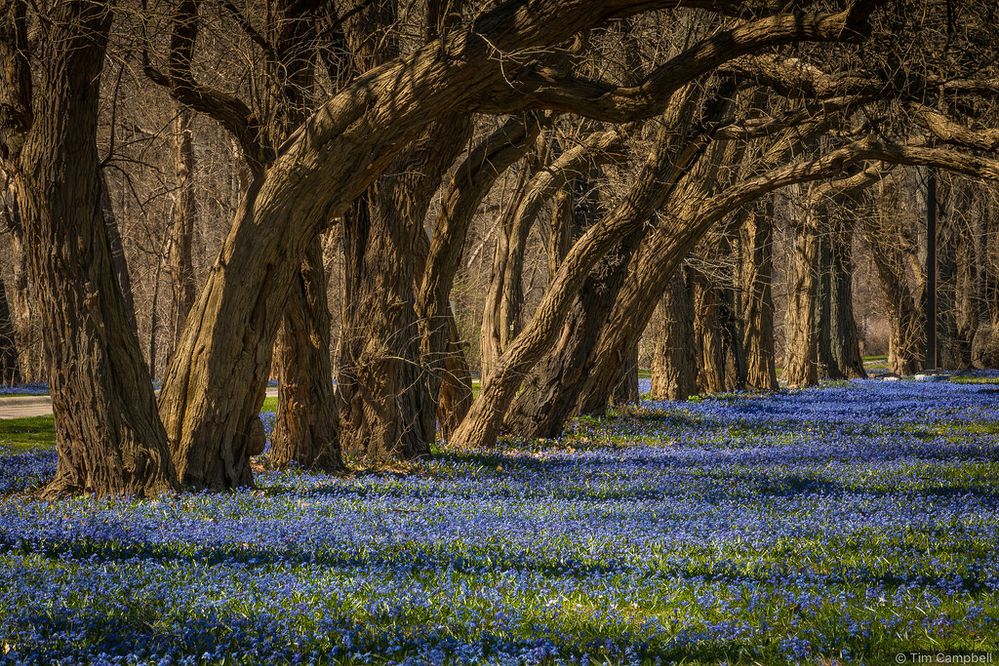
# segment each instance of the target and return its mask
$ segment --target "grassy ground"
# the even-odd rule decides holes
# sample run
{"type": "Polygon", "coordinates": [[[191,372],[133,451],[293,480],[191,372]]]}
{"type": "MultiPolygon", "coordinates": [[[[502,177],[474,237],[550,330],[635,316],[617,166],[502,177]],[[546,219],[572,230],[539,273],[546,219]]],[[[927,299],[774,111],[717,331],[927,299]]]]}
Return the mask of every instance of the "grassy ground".
{"type": "Polygon", "coordinates": [[[53,447],[55,442],[55,434],[53,417],[48,416],[5,420],[0,418],[0,446],[10,452],[23,452],[35,449],[53,447]]]}

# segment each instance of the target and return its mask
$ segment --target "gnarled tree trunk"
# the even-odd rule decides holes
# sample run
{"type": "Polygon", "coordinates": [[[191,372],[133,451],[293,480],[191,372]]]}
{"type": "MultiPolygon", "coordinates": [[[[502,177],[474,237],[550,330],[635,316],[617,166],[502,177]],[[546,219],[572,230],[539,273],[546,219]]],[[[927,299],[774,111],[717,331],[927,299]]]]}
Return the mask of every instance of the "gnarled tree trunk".
{"type": "Polygon", "coordinates": [[[282,364],[278,406],[272,438],[271,460],[276,466],[284,466],[293,462],[305,467],[334,471],[343,470],[339,441],[338,419],[333,385],[330,352],[330,317],[327,304],[327,287],[321,245],[317,240],[308,247],[308,255],[292,288],[274,352],[282,364]]]}
{"type": "Polygon", "coordinates": [[[99,171],[96,138],[100,78],[111,17],[110,7],[98,2],[70,1],[55,5],[39,44],[39,72],[33,100],[34,121],[27,131],[15,174],[15,195],[20,209],[32,282],[35,287],[56,425],[58,463],[55,479],[47,486],[46,494],[78,493],[147,495],[176,487],[165,435],[158,417],[150,378],[116,277],[108,231],[102,211],[102,184],[99,171]]]}

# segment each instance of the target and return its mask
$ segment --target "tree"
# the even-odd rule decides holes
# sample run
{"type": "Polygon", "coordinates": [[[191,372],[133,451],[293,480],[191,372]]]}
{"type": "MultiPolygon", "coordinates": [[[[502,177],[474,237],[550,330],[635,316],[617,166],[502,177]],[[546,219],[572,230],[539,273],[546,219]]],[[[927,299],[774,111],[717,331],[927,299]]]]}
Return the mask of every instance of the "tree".
{"type": "Polygon", "coordinates": [[[12,176],[36,299],[56,423],[57,472],[44,493],[151,494],[177,486],[163,429],[157,417],[151,383],[114,269],[103,204],[104,188],[100,175],[96,139],[100,79],[112,13],[105,3],[70,1],[55,5],[44,17],[47,27],[32,50],[28,41],[26,4],[8,1],[0,13],[0,58],[3,62],[0,107],[0,156],[5,171],[12,176]],[[36,82],[29,74],[28,53],[36,57],[36,82]]]}

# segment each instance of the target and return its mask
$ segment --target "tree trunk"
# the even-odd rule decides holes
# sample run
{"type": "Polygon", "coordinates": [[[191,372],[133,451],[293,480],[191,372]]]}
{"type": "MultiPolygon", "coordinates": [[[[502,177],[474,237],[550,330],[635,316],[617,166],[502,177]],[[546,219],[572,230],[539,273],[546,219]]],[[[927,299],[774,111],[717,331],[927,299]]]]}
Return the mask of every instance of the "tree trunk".
{"type": "Polygon", "coordinates": [[[18,359],[19,359],[15,330],[2,280],[0,280],[0,386],[18,385],[21,381],[18,359]]]}
{"type": "Polygon", "coordinates": [[[100,199],[103,217],[107,230],[107,235],[110,245],[112,266],[123,298],[123,302],[131,328],[138,328],[135,315],[134,298],[130,276],[119,226],[114,211],[109,188],[104,171],[99,171],[100,199]]]}
{"type": "Polygon", "coordinates": [[[176,105],[172,141],[174,168],[176,179],[176,194],[173,218],[170,230],[167,270],[172,290],[172,348],[176,346],[196,297],[195,279],[192,253],[194,226],[198,215],[193,178],[195,160],[192,131],[193,113],[186,106],[176,105]]]}
{"type": "Polygon", "coordinates": [[[779,387],[776,373],[774,329],[774,308],[772,294],[773,264],[773,205],[771,199],[758,206],[747,216],[741,231],[742,264],[741,269],[743,300],[743,345],[746,356],[746,384],[748,388],[765,391],[776,391],[779,387]]]}
{"type": "Polygon", "coordinates": [[[67,2],[56,5],[41,44],[40,68],[34,103],[36,121],[28,131],[15,184],[23,224],[32,282],[35,287],[56,425],[57,471],[45,494],[77,493],[150,495],[176,486],[163,429],[158,419],[151,381],[118,283],[103,208],[96,140],[100,77],[112,14],[106,5],[90,2],[67,2]]]}
{"type": "MultiPolygon", "coordinates": [[[[580,0],[547,0],[528,4],[504,3],[493,7],[475,19],[476,30],[457,30],[361,77],[321,106],[285,144],[274,163],[251,185],[238,210],[223,248],[192,311],[160,396],[161,412],[180,473],[218,488],[231,487],[242,479],[245,429],[258,410],[257,388],[266,383],[271,351],[284,303],[308,244],[329,220],[344,214],[369,185],[396,162],[399,152],[437,115],[472,104],[514,106],[495,91],[506,90],[507,59],[497,59],[494,54],[519,52],[560,43],[610,17],[653,8],[636,0],[608,5],[580,0]],[[230,332],[234,330],[245,332],[237,340],[230,332]]],[[[815,18],[790,17],[729,32],[730,49],[701,48],[668,62],[655,79],[653,100],[626,115],[640,117],[658,113],[680,87],[720,62],[771,45],[805,39],[840,40],[867,11],[853,11],[815,18]]],[[[523,372],[522,361],[536,353],[533,340],[506,372],[523,372]]],[[[503,392],[486,399],[483,412],[509,402],[511,396],[503,392]]],[[[602,115],[598,107],[583,105],[602,115]]]]}
{"type": "Polygon", "coordinates": [[[441,362],[421,354],[423,323],[417,313],[417,296],[429,251],[423,224],[433,196],[439,188],[445,173],[467,142],[471,128],[468,116],[450,115],[433,124],[400,158],[392,176],[385,176],[367,192],[367,211],[358,211],[345,220],[344,242],[345,254],[345,312],[342,321],[341,357],[338,390],[341,407],[341,436],[344,449],[353,451],[378,464],[427,456],[436,437],[436,409],[439,387],[431,378],[447,369],[435,365],[441,362]]]}
{"type": "MultiPolygon", "coordinates": [[[[12,234],[12,248],[13,278],[11,296],[9,303],[18,346],[20,375],[23,381],[33,383],[44,381],[45,373],[45,360],[36,319],[30,283],[30,270],[28,266],[28,256],[23,243],[23,226],[21,232],[12,234]]],[[[14,209],[18,208],[14,200],[14,209]]]]}
{"type": "Polygon", "coordinates": [[[377,465],[428,454],[435,432],[426,430],[422,416],[428,405],[423,391],[419,354],[419,330],[412,306],[413,272],[413,229],[406,224],[409,220],[395,218],[376,203],[385,194],[372,186],[367,195],[371,201],[361,200],[344,222],[343,244],[345,256],[337,396],[340,407],[343,450],[377,465]]]}
{"type": "Polygon", "coordinates": [[[705,393],[721,393],[728,390],[726,367],[727,353],[723,318],[724,316],[720,290],[710,283],[706,276],[695,272],[693,280],[694,285],[695,337],[700,358],[698,378],[700,390],[705,393]]]}
{"type": "Polygon", "coordinates": [[[611,400],[614,405],[622,405],[639,403],[640,397],[638,384],[639,380],[638,343],[637,339],[621,352],[621,359],[620,372],[612,390],[611,400]]]}
{"type": "MultiPolygon", "coordinates": [[[[608,252],[590,272],[584,281],[563,325],[558,340],[550,351],[528,374],[522,389],[514,399],[504,423],[507,430],[519,436],[534,438],[552,438],[560,434],[569,418],[574,415],[580,387],[585,380],[591,365],[591,357],[604,322],[613,307],[616,296],[627,274],[629,262],[644,232],[640,230],[608,252]]],[[[626,384],[632,370],[635,375],[635,390],[637,394],[637,367],[631,367],[628,376],[618,376],[609,392],[621,384],[626,384]]],[[[578,219],[576,224],[579,231],[590,223],[578,219]]],[[[627,359],[621,359],[620,367],[627,369],[627,359]]]]}
{"type": "MultiPolygon", "coordinates": [[[[455,443],[461,447],[476,448],[494,445],[502,421],[524,378],[556,340],[579,293],[594,267],[620,240],[641,232],[647,219],[666,201],[675,185],[692,162],[702,155],[709,140],[706,136],[690,137],[685,131],[695,110],[688,87],[686,94],[675,96],[652,149],[629,191],[614,210],[587,230],[573,246],[553,279],[532,320],[506,352],[454,436],[455,443]]],[[[719,112],[713,103],[708,113],[719,112]]]]}
{"type": "Polygon", "coordinates": [[[685,268],[679,267],[672,276],[660,304],[663,322],[662,329],[655,346],[652,367],[651,397],[655,400],[684,400],[697,392],[697,348],[694,335],[694,293],[685,268]]]}
{"type": "Polygon", "coordinates": [[[416,308],[421,330],[421,361],[426,373],[429,395],[438,397],[437,415],[442,437],[447,441],[471,406],[471,378],[450,301],[450,295],[461,260],[466,237],[480,204],[501,174],[524,156],[536,142],[541,130],[541,118],[535,113],[524,117],[513,117],[477,145],[453,172],[448,186],[444,189],[441,208],[426,253],[421,281],[417,290],[416,308]]]}
{"type": "Polygon", "coordinates": [[[437,414],[441,438],[447,440],[467,414],[473,400],[472,375],[464,351],[464,343],[461,338],[452,310],[448,322],[448,347],[445,351],[444,370],[438,393],[437,414]]]}
{"type": "Polygon", "coordinates": [[[886,229],[865,218],[862,228],[871,253],[880,286],[885,297],[889,322],[889,339],[888,366],[891,372],[901,376],[909,376],[920,370],[923,364],[925,348],[925,324],[923,312],[916,305],[921,299],[913,296],[906,273],[906,257],[898,240],[885,233],[886,229]]]}
{"type": "Polygon", "coordinates": [[[860,349],[858,328],[854,314],[852,285],[854,270],[852,257],[853,223],[840,212],[829,239],[828,266],[828,318],[821,323],[822,330],[829,330],[829,366],[835,368],[835,375],[840,378],[853,379],[867,377],[860,349]]]}
{"type": "Polygon", "coordinates": [[[939,354],[937,363],[941,369],[958,370],[971,367],[971,353],[972,329],[960,327],[961,311],[961,299],[958,258],[960,245],[967,244],[967,236],[963,235],[963,217],[971,206],[967,185],[945,174],[941,179],[945,187],[938,200],[940,204],[937,249],[937,274],[938,284],[937,297],[939,354]]]}
{"type": "Polygon", "coordinates": [[[275,357],[281,360],[281,380],[276,418],[272,438],[271,461],[279,467],[293,462],[307,468],[338,471],[343,469],[339,443],[339,425],[333,385],[330,351],[330,318],[327,302],[327,288],[321,243],[318,239],[309,246],[307,258],[299,272],[299,278],[293,286],[274,350],[275,357]]]}
{"type": "Polygon", "coordinates": [[[803,218],[797,222],[793,233],[792,252],[790,262],[791,280],[785,324],[784,378],[789,387],[803,387],[818,384],[818,354],[819,334],[817,316],[817,305],[819,285],[817,272],[821,245],[821,234],[827,230],[820,222],[820,210],[813,206],[806,211],[803,218]]]}

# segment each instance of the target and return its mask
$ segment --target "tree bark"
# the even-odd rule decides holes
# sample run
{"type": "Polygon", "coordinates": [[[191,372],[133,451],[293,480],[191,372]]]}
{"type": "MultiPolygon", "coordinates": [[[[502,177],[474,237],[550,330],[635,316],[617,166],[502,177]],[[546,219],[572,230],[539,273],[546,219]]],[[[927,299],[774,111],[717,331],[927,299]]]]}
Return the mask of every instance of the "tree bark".
{"type": "Polygon", "coordinates": [[[321,244],[317,241],[309,245],[309,254],[300,271],[298,282],[294,284],[275,347],[275,355],[282,363],[278,406],[272,438],[271,461],[279,467],[294,463],[304,467],[339,472],[344,468],[340,453],[338,423],[332,376],[330,349],[330,317],[327,304],[327,286],[321,244]]]}
{"type": "Polygon", "coordinates": [[[176,195],[170,232],[168,256],[166,265],[172,291],[172,314],[173,348],[178,344],[180,335],[196,297],[196,288],[192,253],[194,226],[198,215],[193,176],[195,161],[192,126],[193,114],[186,106],[176,105],[172,139],[172,151],[176,181],[176,195]]]}
{"type": "Polygon", "coordinates": [[[886,233],[885,226],[876,224],[873,220],[865,219],[863,225],[864,236],[869,246],[881,289],[884,294],[889,317],[889,339],[888,366],[892,373],[902,376],[911,376],[922,368],[925,349],[925,334],[924,315],[917,305],[922,299],[913,295],[906,272],[906,260],[901,244],[886,233]]]}
{"type": "Polygon", "coordinates": [[[784,378],[789,387],[803,387],[817,384],[819,379],[818,357],[819,335],[817,306],[819,290],[818,269],[823,234],[828,232],[823,209],[813,206],[805,211],[802,218],[794,223],[790,269],[791,275],[785,326],[784,378]]]}
{"type": "Polygon", "coordinates": [[[122,295],[127,317],[132,328],[137,328],[133,293],[130,274],[125,254],[119,226],[114,211],[107,179],[102,169],[99,174],[100,198],[103,218],[107,229],[107,235],[110,245],[112,266],[122,295]]]}
{"type": "MultiPolygon", "coordinates": [[[[685,95],[678,95],[672,100],[663,125],[650,153],[630,190],[615,209],[597,224],[591,226],[569,252],[551,283],[534,317],[503,356],[494,373],[483,386],[482,392],[453,438],[458,446],[473,448],[489,447],[495,442],[501,422],[524,377],[556,339],[579,292],[594,266],[623,238],[629,238],[640,230],[646,221],[665,201],[687,168],[703,151],[709,140],[707,136],[691,137],[688,133],[695,109],[689,87],[685,95]]],[[[709,105],[711,113],[718,110],[709,105]]]]}
{"type": "Polygon", "coordinates": [[[827,317],[820,324],[822,330],[829,332],[829,352],[826,363],[830,378],[854,379],[867,377],[860,351],[859,334],[854,312],[852,283],[854,271],[852,258],[853,222],[841,211],[836,215],[828,245],[827,281],[828,289],[825,297],[828,304],[827,317]]]}
{"type": "Polygon", "coordinates": [[[20,208],[32,282],[35,287],[56,425],[57,472],[54,480],[46,488],[45,495],[76,493],[148,495],[176,487],[163,428],[158,420],[151,382],[115,273],[110,239],[103,211],[96,138],[100,78],[111,19],[110,7],[101,3],[72,1],[55,5],[40,44],[38,82],[33,102],[35,120],[26,134],[15,177],[15,195],[20,208]]]}
{"type": "Polygon", "coordinates": [[[430,396],[439,396],[437,412],[442,437],[447,441],[471,406],[471,377],[450,303],[450,295],[461,260],[466,237],[479,205],[502,174],[525,155],[536,142],[541,130],[541,122],[537,115],[513,117],[484,139],[455,170],[444,192],[441,208],[426,255],[421,282],[417,290],[416,308],[421,328],[421,360],[427,374],[430,396]]]}
{"type": "Polygon", "coordinates": [[[694,333],[694,298],[693,287],[688,278],[686,269],[678,267],[671,278],[661,300],[660,309],[663,322],[660,334],[656,342],[652,365],[651,398],[655,400],[684,400],[697,393],[697,374],[696,347],[694,333]]]}
{"type": "Polygon", "coordinates": [[[730,388],[726,371],[727,357],[727,348],[724,327],[724,315],[721,291],[700,272],[694,274],[694,285],[695,335],[700,358],[698,380],[700,390],[708,394],[724,392],[730,388]]]}
{"type": "Polygon", "coordinates": [[[632,341],[630,345],[620,352],[621,358],[620,372],[611,394],[611,402],[616,406],[639,403],[640,398],[638,384],[639,380],[638,341],[632,341]]]}
{"type": "Polygon", "coordinates": [[[438,390],[437,415],[441,439],[447,440],[467,414],[473,400],[472,374],[464,353],[464,343],[461,339],[453,312],[451,310],[448,323],[448,347],[445,351],[443,376],[438,390]]]}
{"type": "Polygon", "coordinates": [[[776,371],[774,329],[774,308],[772,294],[773,266],[773,204],[769,198],[749,212],[741,230],[743,314],[743,345],[746,356],[746,384],[748,388],[765,391],[774,391],[779,388],[776,371]]]}
{"type": "Polygon", "coordinates": [[[10,312],[5,290],[2,280],[0,280],[0,386],[8,386],[15,385],[21,382],[17,344],[14,325],[10,312]]]}
{"type": "MultiPolygon", "coordinates": [[[[562,326],[558,340],[542,361],[533,367],[525,379],[523,388],[514,399],[504,423],[507,430],[519,436],[534,438],[551,438],[560,435],[566,422],[575,412],[578,389],[588,374],[592,352],[598,340],[600,331],[627,273],[629,262],[645,230],[639,229],[607,253],[587,275],[562,326]]],[[[612,391],[618,384],[625,386],[633,371],[637,391],[637,362],[633,362],[634,367],[627,368],[630,358],[619,359],[619,364],[628,374],[616,377],[612,391]]],[[[587,220],[576,220],[580,233],[591,223],[587,220]]]]}

